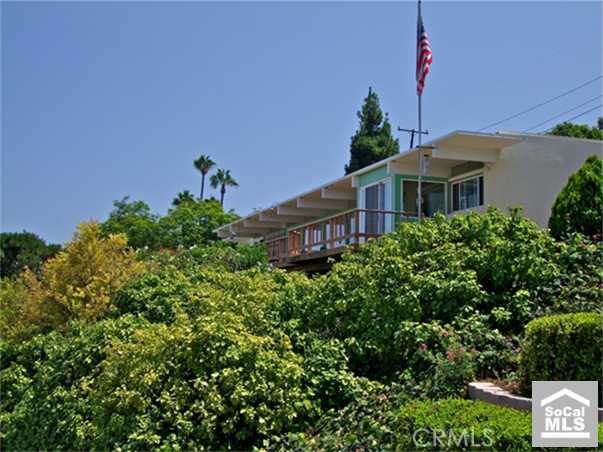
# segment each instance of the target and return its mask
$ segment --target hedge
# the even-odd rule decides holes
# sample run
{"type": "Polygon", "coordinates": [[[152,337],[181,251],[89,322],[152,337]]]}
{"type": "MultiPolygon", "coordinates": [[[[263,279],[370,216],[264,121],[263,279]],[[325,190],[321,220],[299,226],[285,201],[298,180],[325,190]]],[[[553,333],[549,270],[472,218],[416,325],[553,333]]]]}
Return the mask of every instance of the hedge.
{"type": "MultiPolygon", "coordinates": [[[[336,414],[326,422],[319,422],[315,428],[301,434],[291,434],[275,442],[270,442],[268,450],[283,451],[295,450],[300,451],[310,450],[315,451],[354,450],[364,451],[377,450],[396,451],[419,450],[473,450],[518,451],[530,450],[532,441],[531,422],[531,413],[493,405],[485,402],[451,398],[438,400],[409,401],[403,396],[386,393],[376,397],[367,397],[358,400],[336,414]]],[[[599,442],[603,439],[603,424],[599,424],[598,430],[599,442]]]]}
{"type": "Polygon", "coordinates": [[[422,401],[403,406],[400,411],[399,422],[399,433],[396,443],[397,450],[410,450],[414,449],[431,450],[483,449],[494,450],[527,450],[531,448],[531,416],[529,412],[494,406],[484,402],[455,399],[446,399],[437,401],[422,401]]]}
{"type": "Polygon", "coordinates": [[[603,314],[597,313],[575,313],[541,317],[528,323],[525,330],[525,338],[520,352],[519,367],[522,378],[522,392],[528,395],[531,393],[531,382],[549,380],[599,380],[599,397],[601,401],[602,389],[601,385],[603,338],[603,314]]]}

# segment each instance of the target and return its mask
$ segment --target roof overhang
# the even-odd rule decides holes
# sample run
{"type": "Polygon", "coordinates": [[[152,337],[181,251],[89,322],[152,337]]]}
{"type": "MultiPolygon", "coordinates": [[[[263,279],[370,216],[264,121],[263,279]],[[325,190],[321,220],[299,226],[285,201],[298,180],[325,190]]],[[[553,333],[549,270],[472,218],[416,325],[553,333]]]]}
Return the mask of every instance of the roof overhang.
{"type": "MultiPolygon", "coordinates": [[[[389,174],[417,172],[418,147],[407,150],[297,196],[276,204],[266,209],[256,211],[245,217],[216,229],[218,236],[222,238],[231,237],[260,237],[276,233],[290,226],[313,221],[340,211],[344,211],[356,206],[358,180],[361,175],[387,164],[389,174]]],[[[494,134],[463,131],[455,131],[424,144],[421,148],[432,157],[432,168],[445,172],[462,161],[475,161],[491,163],[497,160],[502,149],[523,141],[523,136],[508,134],[494,134]]]]}
{"type": "Polygon", "coordinates": [[[304,223],[319,219],[337,212],[348,210],[356,206],[356,190],[352,185],[352,177],[349,175],[328,183],[265,209],[257,211],[245,217],[216,229],[218,236],[222,238],[237,236],[242,237],[260,237],[279,232],[290,226],[304,223]]]}

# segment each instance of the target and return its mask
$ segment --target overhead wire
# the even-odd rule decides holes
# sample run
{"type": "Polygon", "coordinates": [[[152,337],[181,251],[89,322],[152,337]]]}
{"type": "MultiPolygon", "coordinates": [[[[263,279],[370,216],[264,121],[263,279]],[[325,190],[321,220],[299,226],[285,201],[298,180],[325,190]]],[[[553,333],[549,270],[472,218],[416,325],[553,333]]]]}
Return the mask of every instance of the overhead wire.
{"type": "MultiPolygon", "coordinates": [[[[603,103],[599,105],[594,107],[588,110],[570,118],[567,119],[563,122],[568,122],[578,118],[587,114],[595,110],[603,107],[603,103]]],[[[554,126],[547,129],[540,133],[544,133],[548,132],[554,128],[556,126],[554,126]]]]}
{"type": "Polygon", "coordinates": [[[576,110],[594,101],[603,97],[603,95],[599,95],[590,99],[574,107],[556,115],[549,118],[523,131],[528,132],[541,126],[553,120],[563,116],[576,110]]]}
{"type": "Polygon", "coordinates": [[[535,105],[529,108],[495,122],[488,125],[478,130],[480,132],[495,126],[516,118],[524,114],[528,113],[537,109],[554,101],[579,90],[580,89],[593,83],[603,78],[603,75],[599,75],[599,76],[595,78],[581,84],[571,89],[553,97],[545,101],[535,105]]]}

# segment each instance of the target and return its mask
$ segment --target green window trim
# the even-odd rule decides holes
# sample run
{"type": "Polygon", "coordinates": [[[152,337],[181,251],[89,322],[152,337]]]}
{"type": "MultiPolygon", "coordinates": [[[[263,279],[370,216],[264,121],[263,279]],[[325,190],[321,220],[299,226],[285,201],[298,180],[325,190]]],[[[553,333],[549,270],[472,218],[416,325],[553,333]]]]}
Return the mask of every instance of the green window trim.
{"type": "MultiPolygon", "coordinates": [[[[394,181],[392,185],[393,192],[392,195],[393,207],[395,211],[401,211],[401,203],[402,189],[401,184],[402,180],[410,180],[414,181],[418,180],[418,176],[410,174],[394,174],[392,177],[394,181]]],[[[449,180],[447,177],[429,176],[425,176],[420,179],[426,182],[437,182],[444,183],[448,184],[449,180]]],[[[447,192],[449,187],[446,187],[447,192]]]]}

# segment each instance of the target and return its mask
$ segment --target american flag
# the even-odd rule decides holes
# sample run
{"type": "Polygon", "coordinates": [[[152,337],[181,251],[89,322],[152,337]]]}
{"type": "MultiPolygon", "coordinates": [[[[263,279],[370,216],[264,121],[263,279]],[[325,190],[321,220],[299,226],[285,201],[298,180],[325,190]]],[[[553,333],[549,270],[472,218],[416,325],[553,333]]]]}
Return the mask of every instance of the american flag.
{"type": "Polygon", "coordinates": [[[420,1],[419,4],[419,9],[417,27],[417,45],[416,68],[417,94],[421,95],[424,89],[426,77],[430,70],[430,66],[432,62],[432,53],[427,33],[424,27],[420,10],[420,1]]]}

